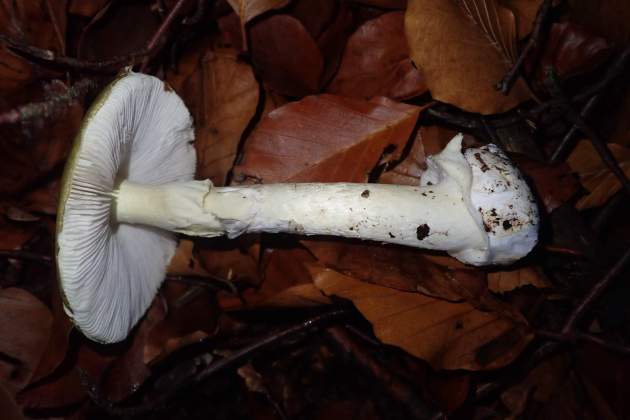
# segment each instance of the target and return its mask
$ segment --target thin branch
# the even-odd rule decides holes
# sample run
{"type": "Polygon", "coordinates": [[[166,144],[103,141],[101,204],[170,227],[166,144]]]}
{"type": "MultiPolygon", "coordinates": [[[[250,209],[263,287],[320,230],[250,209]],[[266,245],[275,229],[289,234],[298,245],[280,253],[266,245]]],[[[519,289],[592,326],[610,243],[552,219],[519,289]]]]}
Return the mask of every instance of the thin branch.
{"type": "Polygon", "coordinates": [[[183,24],[188,26],[196,24],[200,22],[203,17],[205,13],[206,5],[207,0],[197,0],[197,5],[195,13],[191,16],[186,17],[182,22],[183,24]]]}
{"type": "Polygon", "coordinates": [[[0,250],[0,257],[5,258],[19,260],[31,261],[39,263],[45,265],[52,265],[52,257],[45,255],[26,251],[16,250],[0,250]]]}
{"type": "Polygon", "coordinates": [[[327,329],[329,336],[347,353],[353,356],[353,360],[365,370],[372,374],[380,382],[391,397],[395,400],[405,405],[410,411],[414,418],[421,419],[439,418],[444,415],[431,407],[419,398],[418,391],[394,375],[389,369],[385,367],[378,361],[352,338],[346,329],[340,326],[334,326],[327,329]]]}
{"type": "Polygon", "coordinates": [[[553,1],[551,0],[544,0],[538,11],[536,18],[533,24],[532,32],[528,40],[526,45],[519,56],[516,62],[501,81],[495,87],[505,95],[509,94],[511,89],[519,75],[524,62],[541,42],[543,37],[546,22],[551,10],[553,1]]]}
{"type": "MultiPolygon", "coordinates": [[[[146,49],[152,52],[157,48],[161,39],[170,28],[176,18],[182,9],[185,4],[187,0],[178,0],[176,4],[175,4],[148,43],[146,49]]],[[[148,55],[144,60],[140,69],[141,72],[145,72],[148,65],[149,59],[148,55]]]]}
{"type": "Polygon", "coordinates": [[[624,254],[602,279],[595,283],[589,292],[574,309],[566,321],[562,330],[563,335],[572,333],[576,325],[581,319],[595,300],[601,296],[606,289],[618,275],[622,273],[630,261],[630,247],[624,254]]]}
{"type": "MultiPolygon", "coordinates": [[[[178,381],[175,387],[163,392],[154,400],[142,403],[136,406],[122,406],[104,397],[97,385],[91,382],[85,376],[82,381],[90,397],[95,404],[116,416],[135,416],[152,412],[166,406],[178,392],[189,387],[203,382],[212,376],[229,369],[233,369],[263,350],[269,349],[284,340],[307,332],[313,329],[342,319],[348,316],[351,312],[342,308],[336,308],[327,312],[307,319],[293,326],[273,332],[238,350],[229,356],[205,367],[197,372],[196,367],[206,365],[202,362],[194,363],[188,376],[178,381]]],[[[202,359],[203,355],[196,358],[202,359]]],[[[184,363],[190,362],[187,359],[184,363]]]]}
{"type": "Polygon", "coordinates": [[[23,44],[5,35],[0,33],[0,41],[6,44],[13,51],[26,58],[43,61],[51,65],[58,66],[63,68],[104,73],[110,73],[115,72],[125,65],[134,65],[137,59],[145,56],[152,52],[146,48],[127,55],[114,57],[110,59],[96,61],[79,59],[57,54],[53,51],[23,44]]]}
{"type": "Polygon", "coordinates": [[[7,124],[14,124],[23,122],[37,118],[49,118],[56,115],[65,107],[69,105],[75,100],[98,87],[98,83],[91,79],[81,79],[73,85],[64,93],[56,96],[46,101],[28,104],[0,114],[0,125],[7,124]]]}
{"type": "MultiPolygon", "coordinates": [[[[602,99],[605,93],[613,82],[621,75],[626,68],[630,57],[630,46],[622,52],[608,69],[605,76],[599,84],[598,92],[590,98],[580,111],[579,117],[585,121],[602,99]]],[[[551,164],[557,163],[564,154],[566,150],[580,131],[580,127],[575,123],[561,141],[552,154],[549,160],[551,164]]]]}
{"type": "Polygon", "coordinates": [[[626,355],[630,355],[630,347],[609,341],[595,335],[578,332],[574,332],[566,334],[543,330],[536,330],[536,334],[540,336],[554,341],[565,342],[588,341],[610,350],[614,352],[626,355]]]}

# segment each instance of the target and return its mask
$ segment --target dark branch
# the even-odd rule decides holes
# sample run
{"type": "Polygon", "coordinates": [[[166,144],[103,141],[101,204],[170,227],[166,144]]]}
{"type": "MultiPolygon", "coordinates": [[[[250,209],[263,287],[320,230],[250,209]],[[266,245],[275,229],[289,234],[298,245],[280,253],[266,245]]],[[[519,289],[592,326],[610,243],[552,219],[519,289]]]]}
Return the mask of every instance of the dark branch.
{"type": "Polygon", "coordinates": [[[533,24],[532,32],[526,44],[517,60],[505,76],[504,79],[497,84],[496,88],[505,95],[507,95],[514,84],[520,73],[523,65],[525,61],[535,49],[541,43],[546,25],[546,22],[552,7],[552,0],[544,0],[538,11],[536,18],[533,24]]]}

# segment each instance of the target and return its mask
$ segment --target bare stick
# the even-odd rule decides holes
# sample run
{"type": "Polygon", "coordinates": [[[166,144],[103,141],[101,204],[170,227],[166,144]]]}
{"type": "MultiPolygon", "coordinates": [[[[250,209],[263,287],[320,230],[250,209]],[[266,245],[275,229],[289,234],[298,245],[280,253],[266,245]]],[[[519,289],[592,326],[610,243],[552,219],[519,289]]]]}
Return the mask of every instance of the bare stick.
{"type": "Polygon", "coordinates": [[[91,90],[95,90],[98,86],[97,82],[91,79],[82,79],[73,85],[63,94],[55,96],[47,101],[27,104],[1,114],[0,115],[0,125],[7,124],[14,124],[24,122],[36,118],[48,118],[55,115],[78,98],[84,95],[91,90]]]}
{"type": "Polygon", "coordinates": [[[542,41],[545,24],[552,6],[552,0],[544,0],[538,11],[536,18],[533,24],[532,32],[526,45],[519,56],[516,62],[501,81],[496,86],[497,90],[499,90],[505,95],[509,94],[510,90],[514,84],[520,72],[526,58],[528,58],[532,52],[542,41]]]}

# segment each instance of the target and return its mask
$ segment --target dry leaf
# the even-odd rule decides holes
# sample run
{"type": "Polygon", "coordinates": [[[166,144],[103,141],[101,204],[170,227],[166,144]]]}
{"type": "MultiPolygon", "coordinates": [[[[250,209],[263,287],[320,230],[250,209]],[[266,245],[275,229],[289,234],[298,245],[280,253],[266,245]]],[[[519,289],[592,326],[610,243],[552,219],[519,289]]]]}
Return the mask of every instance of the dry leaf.
{"type": "Polygon", "coordinates": [[[535,267],[526,267],[507,271],[498,271],[489,273],[487,277],[488,285],[489,290],[496,293],[503,293],[511,291],[517,288],[529,285],[538,288],[546,288],[551,286],[540,270],[535,267]]]}
{"type": "MultiPolygon", "coordinates": [[[[497,25],[485,24],[476,24],[474,17],[483,15],[481,8],[478,14],[473,6],[467,9],[462,6],[487,2],[482,0],[461,2],[438,0],[410,0],[405,17],[406,34],[411,48],[411,58],[422,71],[434,99],[455,105],[467,111],[488,114],[506,111],[530,97],[527,87],[520,80],[512,89],[510,95],[506,96],[496,90],[495,85],[502,79],[509,68],[510,62],[500,55],[505,41],[499,41],[494,45],[483,31],[501,31],[494,38],[503,39],[511,35],[513,42],[516,33],[514,20],[501,19],[497,16],[491,16],[486,20],[497,19],[502,23],[497,25]]],[[[494,3],[496,7],[487,10],[496,10],[498,15],[504,16],[512,12],[489,0],[487,4],[494,3]]]]}
{"type": "Polygon", "coordinates": [[[53,320],[49,309],[37,298],[24,290],[16,288],[7,288],[0,290],[0,330],[5,338],[0,341],[0,381],[4,383],[8,390],[13,393],[22,389],[29,383],[43,355],[50,336],[53,320]]]}
{"type": "Polygon", "coordinates": [[[564,163],[557,164],[552,166],[532,160],[517,157],[516,161],[518,166],[527,177],[531,180],[530,184],[533,188],[537,197],[542,203],[548,214],[572,198],[580,189],[580,184],[568,165],[564,163]]]}
{"type": "Polygon", "coordinates": [[[28,419],[22,414],[22,410],[18,406],[15,400],[9,391],[0,381],[0,411],[4,420],[24,420],[28,419]]]}
{"type": "Polygon", "coordinates": [[[386,147],[392,145],[396,150],[387,158],[394,159],[399,157],[414,127],[420,108],[384,99],[370,102],[325,94],[317,96],[309,96],[301,101],[288,104],[269,113],[259,124],[245,144],[243,161],[234,170],[234,180],[240,184],[249,178],[259,182],[306,182],[316,180],[321,182],[342,180],[356,182],[366,181],[368,174],[378,162],[386,147]]]}
{"type": "Polygon", "coordinates": [[[252,19],[270,10],[281,8],[288,4],[291,0],[226,0],[240,18],[242,23],[244,24],[248,22],[252,19]]]}
{"type": "Polygon", "coordinates": [[[569,0],[570,8],[570,20],[587,28],[597,34],[605,37],[616,44],[618,48],[623,48],[630,39],[630,25],[627,24],[630,20],[630,3],[626,0],[569,0]]]}
{"type": "Polygon", "coordinates": [[[514,14],[511,10],[500,5],[497,0],[459,0],[460,5],[467,17],[473,21],[477,27],[481,29],[487,40],[500,52],[503,59],[513,65],[517,59],[516,36],[516,19],[514,14]]]}
{"type": "Polygon", "coordinates": [[[517,17],[518,15],[517,28],[518,38],[523,39],[531,33],[535,19],[542,2],[542,0],[499,0],[499,3],[503,6],[508,8],[514,12],[517,17]]]}
{"type": "Polygon", "coordinates": [[[68,0],[68,13],[85,17],[91,18],[95,16],[98,12],[109,4],[112,0],[68,0]]]}
{"type": "Polygon", "coordinates": [[[194,242],[186,239],[181,239],[176,249],[175,254],[171,260],[167,268],[167,273],[171,275],[180,276],[197,276],[206,277],[211,276],[203,267],[194,253],[194,242]]]}
{"type": "Polygon", "coordinates": [[[397,99],[406,99],[426,93],[427,89],[423,76],[413,65],[409,56],[409,49],[404,32],[404,12],[391,12],[366,22],[349,38],[338,72],[326,90],[341,95],[368,99],[374,96],[385,96],[397,99]]]}
{"type": "MultiPolygon", "coordinates": [[[[572,170],[578,174],[583,186],[591,193],[578,201],[576,208],[580,210],[586,209],[603,205],[615,194],[621,189],[621,184],[608,168],[603,162],[589,140],[582,140],[578,144],[569,157],[567,161],[572,170]]],[[[630,176],[630,149],[613,143],[610,143],[608,148],[619,163],[626,176],[630,176]]]]}
{"type": "Polygon", "coordinates": [[[258,308],[282,309],[283,308],[306,308],[332,304],[331,300],[322,294],[323,293],[311,283],[307,283],[289,287],[270,297],[260,302],[253,305],[253,307],[258,308]]]}
{"type": "Polygon", "coordinates": [[[332,270],[314,267],[312,273],[315,285],[329,295],[334,295],[351,300],[357,308],[371,323],[377,337],[384,343],[397,346],[417,357],[424,359],[436,369],[465,369],[474,370],[498,368],[510,364],[532,338],[531,334],[526,333],[525,326],[516,324],[498,314],[479,311],[467,303],[452,303],[417,293],[405,292],[361,282],[332,270]]]}
{"type": "Polygon", "coordinates": [[[436,264],[425,257],[425,251],[415,248],[383,245],[366,242],[352,242],[316,240],[303,240],[302,242],[317,258],[319,262],[344,274],[366,282],[403,291],[420,292],[427,295],[453,301],[460,301],[467,298],[460,293],[459,283],[468,289],[485,290],[486,281],[484,272],[468,268],[463,270],[450,268],[436,264]],[[455,288],[453,281],[457,284],[455,288]]]}
{"type": "MultiPolygon", "coordinates": [[[[20,42],[30,45],[59,52],[63,52],[65,48],[66,28],[66,0],[52,1],[48,0],[8,1],[0,2],[0,33],[7,35],[20,42]]],[[[29,62],[11,53],[5,46],[0,45],[0,92],[6,92],[13,91],[32,79],[36,75],[34,66],[29,62]]],[[[1,107],[4,98],[0,98],[1,107]]]]}
{"type": "Polygon", "coordinates": [[[206,56],[203,61],[201,70],[190,77],[184,85],[184,95],[189,98],[196,98],[196,103],[191,107],[196,123],[197,174],[198,178],[208,178],[216,185],[224,185],[228,174],[233,165],[241,137],[250,121],[254,117],[259,99],[259,87],[254,77],[251,67],[247,64],[238,60],[233,50],[219,50],[206,56]]]}
{"type": "Polygon", "coordinates": [[[352,0],[353,2],[363,4],[374,7],[386,9],[405,9],[407,6],[407,0],[352,0]]]}
{"type": "Polygon", "coordinates": [[[325,63],[324,58],[318,45],[299,20],[289,15],[274,15],[254,23],[250,31],[252,58],[256,70],[271,89],[286,95],[299,97],[318,92],[322,81],[325,63]]]}

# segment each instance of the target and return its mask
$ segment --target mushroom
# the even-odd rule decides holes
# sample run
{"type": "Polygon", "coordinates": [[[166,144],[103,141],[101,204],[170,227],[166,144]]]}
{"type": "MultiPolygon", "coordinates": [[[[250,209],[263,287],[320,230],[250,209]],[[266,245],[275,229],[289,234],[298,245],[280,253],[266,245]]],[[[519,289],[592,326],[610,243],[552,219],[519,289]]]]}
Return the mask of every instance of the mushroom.
{"type": "Polygon", "coordinates": [[[147,309],[164,277],[167,264],[174,253],[176,240],[172,232],[205,237],[226,235],[230,238],[249,232],[289,232],[305,235],[333,235],[445,251],[463,262],[474,265],[508,264],[526,255],[536,245],[539,220],[537,206],[530,189],[518,170],[495,145],[461,150],[462,135],[455,136],[441,153],[427,158],[428,169],[424,172],[419,186],[342,183],[321,184],[313,183],[214,187],[209,180],[193,180],[195,164],[192,119],[181,99],[165,83],[154,77],[127,71],[120,76],[100,95],[87,114],[65,171],[57,226],[57,262],[66,311],[78,328],[89,338],[106,344],[123,340],[147,309]]]}

